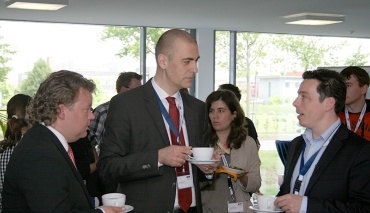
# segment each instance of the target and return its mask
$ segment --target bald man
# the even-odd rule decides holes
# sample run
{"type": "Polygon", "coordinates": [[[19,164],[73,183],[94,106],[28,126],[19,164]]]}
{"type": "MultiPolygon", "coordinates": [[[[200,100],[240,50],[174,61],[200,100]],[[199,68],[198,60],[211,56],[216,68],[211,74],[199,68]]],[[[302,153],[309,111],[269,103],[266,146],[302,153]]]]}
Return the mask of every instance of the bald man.
{"type": "Polygon", "coordinates": [[[186,31],[175,29],[164,33],[157,42],[155,55],[157,63],[157,68],[155,76],[142,86],[135,89],[118,95],[112,98],[106,123],[98,168],[104,181],[119,181],[118,191],[127,194],[127,203],[134,206],[136,212],[202,212],[200,195],[199,180],[205,179],[206,175],[212,174],[220,163],[196,165],[191,164],[186,160],[191,153],[191,148],[208,146],[207,122],[208,114],[203,102],[179,90],[183,88],[189,88],[192,84],[195,75],[198,71],[197,62],[200,57],[196,40],[186,31]],[[173,130],[169,128],[172,119],[165,116],[169,114],[170,102],[171,98],[178,109],[179,119],[178,136],[176,141],[172,138],[173,130]],[[187,201],[183,202],[183,191],[187,191],[187,201]],[[182,172],[178,172],[177,168],[183,168],[182,172]]]}

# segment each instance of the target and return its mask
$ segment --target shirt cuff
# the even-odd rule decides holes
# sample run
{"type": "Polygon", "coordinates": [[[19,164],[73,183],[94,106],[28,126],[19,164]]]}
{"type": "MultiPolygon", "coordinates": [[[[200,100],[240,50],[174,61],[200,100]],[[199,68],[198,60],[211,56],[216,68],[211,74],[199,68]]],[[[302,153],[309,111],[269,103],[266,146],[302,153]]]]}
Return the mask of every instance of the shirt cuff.
{"type": "Polygon", "coordinates": [[[307,208],[308,200],[307,196],[303,196],[303,199],[301,204],[300,211],[298,212],[302,213],[306,213],[307,212],[307,208]]]}
{"type": "Polygon", "coordinates": [[[102,211],[102,213],[106,213],[102,208],[98,207],[97,207],[94,209],[98,209],[102,211]]]}

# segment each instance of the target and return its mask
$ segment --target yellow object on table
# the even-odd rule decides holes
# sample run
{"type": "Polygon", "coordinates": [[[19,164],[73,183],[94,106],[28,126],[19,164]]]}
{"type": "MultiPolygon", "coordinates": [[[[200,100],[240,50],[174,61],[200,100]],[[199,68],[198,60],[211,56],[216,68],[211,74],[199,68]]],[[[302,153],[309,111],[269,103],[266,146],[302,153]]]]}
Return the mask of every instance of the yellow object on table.
{"type": "Polygon", "coordinates": [[[228,171],[223,168],[220,168],[216,170],[216,173],[226,173],[233,177],[233,178],[236,183],[237,177],[237,173],[230,171],[228,171]]]}

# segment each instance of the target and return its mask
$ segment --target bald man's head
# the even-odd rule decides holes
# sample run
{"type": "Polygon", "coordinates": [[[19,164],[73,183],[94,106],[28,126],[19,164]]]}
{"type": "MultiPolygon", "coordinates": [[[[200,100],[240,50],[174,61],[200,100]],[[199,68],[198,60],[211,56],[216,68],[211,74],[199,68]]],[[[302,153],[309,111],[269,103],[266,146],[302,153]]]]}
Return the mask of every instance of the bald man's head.
{"type": "Polygon", "coordinates": [[[193,36],[187,32],[183,30],[177,29],[173,29],[165,32],[159,39],[156,46],[155,52],[156,60],[157,60],[159,54],[163,54],[170,58],[171,58],[172,52],[176,50],[175,45],[177,44],[175,41],[180,39],[187,42],[192,43],[197,43],[193,36]]]}

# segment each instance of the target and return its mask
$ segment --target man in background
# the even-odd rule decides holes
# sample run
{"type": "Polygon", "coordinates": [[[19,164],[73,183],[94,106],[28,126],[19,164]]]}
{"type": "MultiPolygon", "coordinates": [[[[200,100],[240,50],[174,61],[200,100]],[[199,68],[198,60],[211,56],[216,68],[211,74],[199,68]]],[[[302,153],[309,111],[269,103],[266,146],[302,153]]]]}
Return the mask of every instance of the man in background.
{"type": "Polygon", "coordinates": [[[291,143],[286,162],[283,183],[280,188],[275,204],[287,213],[296,212],[370,212],[370,143],[366,140],[349,130],[340,120],[338,115],[344,106],[346,98],[346,86],[343,77],[336,71],[321,69],[303,72],[303,80],[298,91],[298,96],[293,103],[296,109],[297,117],[301,126],[306,127],[305,133],[294,139],[291,143]]]}
{"type": "MultiPolygon", "coordinates": [[[[96,107],[93,112],[96,118],[92,120],[89,127],[89,135],[88,137],[93,147],[93,152],[99,155],[100,151],[100,144],[101,144],[104,132],[104,125],[107,117],[110,101],[108,101],[96,107]]],[[[116,89],[117,93],[123,93],[138,87],[142,85],[141,81],[143,77],[135,72],[121,72],[118,77],[116,81],[116,89]]],[[[101,183],[103,188],[103,193],[111,193],[116,192],[117,188],[117,183],[110,181],[101,183]]]]}
{"type": "MultiPolygon", "coordinates": [[[[108,101],[96,107],[94,110],[95,119],[92,120],[90,125],[89,128],[90,131],[89,138],[91,142],[92,140],[93,146],[99,145],[102,141],[104,130],[104,124],[106,120],[107,115],[110,101],[108,101]]],[[[125,92],[140,86],[142,85],[141,81],[143,77],[135,72],[123,72],[121,73],[120,73],[116,81],[116,89],[117,93],[120,93],[125,92]]]]}
{"type": "Polygon", "coordinates": [[[339,115],[342,122],[346,125],[348,129],[354,132],[368,140],[370,140],[370,102],[366,99],[366,95],[369,85],[369,74],[363,69],[359,67],[355,66],[349,66],[341,71],[340,73],[345,79],[347,90],[346,97],[345,106],[339,115]]]}
{"type": "Polygon", "coordinates": [[[7,167],[2,195],[3,213],[26,212],[42,212],[46,213],[55,212],[121,212],[126,209],[120,207],[100,206],[96,210],[90,201],[88,193],[81,176],[77,170],[72,150],[69,144],[87,135],[87,131],[90,121],[95,115],[91,112],[92,98],[92,93],[95,89],[95,84],[78,73],[64,70],[50,74],[41,84],[34,98],[27,108],[27,119],[33,126],[24,136],[15,149],[7,167]]]}

